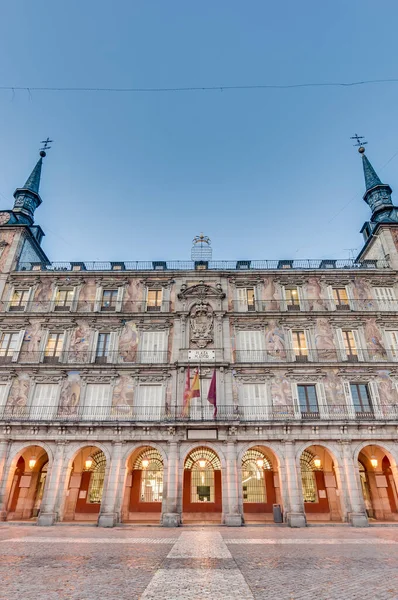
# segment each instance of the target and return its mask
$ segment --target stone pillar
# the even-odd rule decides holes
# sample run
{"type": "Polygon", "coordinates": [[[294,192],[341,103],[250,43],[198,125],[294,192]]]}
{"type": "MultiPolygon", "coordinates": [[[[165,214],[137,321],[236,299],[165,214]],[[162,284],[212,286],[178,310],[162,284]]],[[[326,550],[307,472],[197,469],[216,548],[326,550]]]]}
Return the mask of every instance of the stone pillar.
{"type": "Polygon", "coordinates": [[[47,475],[43,497],[37,522],[38,526],[51,526],[58,520],[58,516],[56,512],[56,503],[64,464],[65,442],[57,442],[52,464],[50,472],[47,475]]]}
{"type": "Polygon", "coordinates": [[[228,512],[225,516],[225,523],[227,526],[236,527],[242,525],[242,516],[239,509],[238,479],[236,449],[236,445],[234,441],[227,441],[226,458],[227,492],[228,496],[227,500],[228,512]]]}
{"type": "Polygon", "coordinates": [[[1,441],[0,444],[0,521],[5,521],[7,516],[6,503],[7,505],[7,484],[9,473],[5,472],[5,468],[8,454],[9,441],[1,441]]]}
{"type": "Polygon", "coordinates": [[[356,527],[363,527],[369,525],[362,492],[359,483],[358,467],[354,463],[352,456],[352,449],[350,443],[342,443],[343,465],[345,477],[346,491],[349,502],[348,518],[352,525],[356,527]]]}
{"type": "Polygon", "coordinates": [[[167,495],[165,501],[164,512],[162,516],[162,526],[167,527],[178,527],[181,523],[181,515],[178,509],[178,475],[179,471],[178,450],[178,443],[174,441],[169,442],[168,455],[168,464],[167,471],[164,475],[166,482],[167,495]]]}
{"type": "Polygon", "coordinates": [[[287,441],[285,444],[285,460],[287,489],[287,493],[289,500],[289,509],[286,515],[287,524],[292,527],[306,527],[306,519],[302,494],[301,473],[298,473],[295,457],[295,448],[293,442],[287,441]]]}
{"type": "Polygon", "coordinates": [[[112,449],[112,453],[109,466],[107,464],[107,472],[98,521],[98,526],[103,527],[114,527],[121,519],[116,510],[118,485],[122,463],[122,456],[123,446],[122,442],[115,442],[112,449]]]}

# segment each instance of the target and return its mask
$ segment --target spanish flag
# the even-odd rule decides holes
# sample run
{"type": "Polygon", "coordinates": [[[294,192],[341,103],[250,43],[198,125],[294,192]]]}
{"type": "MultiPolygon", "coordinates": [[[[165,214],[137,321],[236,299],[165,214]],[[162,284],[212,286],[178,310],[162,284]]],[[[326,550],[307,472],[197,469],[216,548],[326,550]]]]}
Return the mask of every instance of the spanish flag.
{"type": "Polygon", "coordinates": [[[199,375],[198,370],[196,370],[192,381],[192,386],[190,380],[190,369],[188,366],[187,370],[186,381],[184,391],[183,413],[184,417],[189,415],[189,411],[191,400],[196,397],[200,397],[200,386],[199,375]]]}
{"type": "Polygon", "coordinates": [[[191,388],[191,398],[200,397],[200,383],[198,369],[196,369],[193,380],[191,388]]]}

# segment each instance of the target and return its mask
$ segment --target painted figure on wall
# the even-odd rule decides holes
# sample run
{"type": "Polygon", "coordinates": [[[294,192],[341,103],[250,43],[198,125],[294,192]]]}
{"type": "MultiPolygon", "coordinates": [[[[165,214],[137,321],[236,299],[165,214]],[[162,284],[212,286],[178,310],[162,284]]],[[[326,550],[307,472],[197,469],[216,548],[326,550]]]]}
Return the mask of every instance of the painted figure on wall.
{"type": "Polygon", "coordinates": [[[267,355],[270,361],[278,361],[286,359],[285,340],[283,329],[281,328],[276,320],[270,320],[267,327],[265,331],[265,348],[267,352],[267,355]]]}
{"type": "Polygon", "coordinates": [[[113,392],[112,407],[116,410],[117,408],[117,413],[129,414],[132,411],[134,395],[134,390],[135,384],[133,378],[127,375],[121,375],[118,379],[113,392]]]}
{"type": "Polygon", "coordinates": [[[279,306],[277,298],[276,288],[274,282],[274,281],[271,277],[267,277],[264,279],[263,290],[264,288],[263,294],[263,298],[265,302],[265,310],[278,310],[279,306]]]}
{"type": "Polygon", "coordinates": [[[83,321],[79,321],[76,328],[71,335],[68,357],[68,362],[88,362],[89,356],[88,352],[90,340],[91,333],[90,328],[87,323],[83,321]]]}
{"type": "Polygon", "coordinates": [[[78,309],[79,312],[90,312],[93,310],[96,293],[97,286],[95,280],[88,280],[83,286],[79,294],[78,309]]]}
{"type": "Polygon", "coordinates": [[[137,358],[137,350],[139,339],[136,323],[132,321],[127,321],[122,330],[119,340],[119,362],[135,362],[137,358]]]}
{"type": "Polygon", "coordinates": [[[381,405],[384,406],[394,407],[396,409],[398,402],[398,395],[396,387],[395,382],[391,379],[389,371],[385,370],[377,371],[377,383],[381,405]]]}
{"type": "Polygon", "coordinates": [[[337,360],[337,355],[333,337],[333,334],[331,326],[329,322],[326,318],[320,318],[316,319],[315,330],[315,346],[320,360],[337,360]]]}
{"type": "Polygon", "coordinates": [[[45,312],[49,311],[52,294],[52,281],[49,279],[43,279],[39,284],[36,290],[34,297],[34,301],[33,306],[35,311],[40,312],[45,312]]]}
{"type": "Polygon", "coordinates": [[[29,324],[26,330],[23,342],[21,349],[20,360],[26,362],[38,362],[40,358],[40,348],[41,340],[43,332],[42,333],[41,323],[38,321],[34,321],[29,324]]]}
{"type": "Polygon", "coordinates": [[[386,360],[387,356],[386,350],[382,338],[381,333],[376,323],[376,319],[372,318],[366,320],[365,324],[364,329],[366,344],[367,349],[369,354],[369,359],[374,361],[381,360],[386,360]]]}
{"type": "Polygon", "coordinates": [[[142,312],[144,304],[143,287],[137,279],[132,279],[126,287],[123,300],[123,312],[142,312]]]}
{"type": "Polygon", "coordinates": [[[67,378],[63,383],[60,395],[60,411],[64,414],[72,415],[77,413],[77,409],[80,401],[81,386],[81,382],[80,373],[77,371],[69,371],[67,378]]]}
{"type": "Polygon", "coordinates": [[[16,232],[10,231],[2,231],[0,238],[0,272],[4,272],[5,268],[5,264],[9,255],[10,247],[13,241],[16,232]]]}
{"type": "Polygon", "coordinates": [[[309,310],[314,311],[327,310],[327,293],[325,287],[318,279],[314,277],[310,277],[307,282],[305,286],[305,292],[308,304],[309,310]]]}
{"type": "Polygon", "coordinates": [[[10,392],[7,403],[7,408],[17,409],[22,408],[27,406],[31,382],[28,373],[21,373],[13,382],[11,387],[10,392]]]}
{"type": "Polygon", "coordinates": [[[287,414],[291,415],[293,412],[293,401],[291,385],[290,381],[284,377],[278,375],[272,379],[271,384],[271,393],[272,403],[274,414],[287,414]]]}
{"type": "Polygon", "coordinates": [[[377,308],[374,300],[373,299],[371,287],[369,283],[362,277],[355,277],[353,281],[354,298],[356,299],[357,308],[364,310],[369,310],[377,308]]]}
{"type": "Polygon", "coordinates": [[[345,414],[347,409],[347,406],[342,382],[337,369],[327,371],[324,383],[326,399],[329,409],[329,413],[338,415],[345,414]]]}

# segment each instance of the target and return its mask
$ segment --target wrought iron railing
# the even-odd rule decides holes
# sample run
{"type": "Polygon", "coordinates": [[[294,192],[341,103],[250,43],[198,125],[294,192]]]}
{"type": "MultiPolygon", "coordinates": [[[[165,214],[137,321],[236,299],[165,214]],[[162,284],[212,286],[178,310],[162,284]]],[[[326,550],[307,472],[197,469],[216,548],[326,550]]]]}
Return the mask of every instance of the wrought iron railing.
{"type": "Polygon", "coordinates": [[[59,406],[7,406],[0,408],[0,421],[48,421],[52,423],[71,422],[119,422],[134,423],[157,422],[161,423],[232,422],[303,421],[339,421],[343,420],[354,421],[375,420],[398,421],[398,405],[381,406],[376,413],[371,409],[365,411],[359,406],[348,407],[344,405],[330,405],[321,409],[312,411],[302,410],[292,405],[263,406],[252,406],[248,407],[219,405],[215,414],[214,407],[208,403],[203,402],[203,406],[196,406],[186,410],[182,407],[121,405],[113,406],[86,406],[82,405],[74,406],[67,405],[59,406]]]}
{"type": "Polygon", "coordinates": [[[292,260],[231,260],[209,261],[124,261],[120,262],[100,261],[93,262],[89,261],[51,262],[21,262],[17,267],[17,271],[52,271],[56,272],[75,271],[113,271],[117,272],[134,271],[181,271],[204,270],[234,271],[281,270],[285,271],[293,269],[302,270],[369,269],[390,268],[387,260],[369,260],[357,261],[350,259],[300,259],[292,260]]]}

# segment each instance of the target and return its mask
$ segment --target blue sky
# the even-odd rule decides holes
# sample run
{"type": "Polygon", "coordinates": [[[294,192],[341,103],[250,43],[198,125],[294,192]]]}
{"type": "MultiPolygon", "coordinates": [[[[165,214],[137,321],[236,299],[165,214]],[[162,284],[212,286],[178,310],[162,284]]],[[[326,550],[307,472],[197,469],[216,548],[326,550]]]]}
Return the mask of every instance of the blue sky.
{"type": "MultiPolygon", "coordinates": [[[[368,137],[367,154],[382,178],[397,190],[398,155],[382,171],[381,167],[398,151],[397,121],[398,83],[343,88],[134,94],[0,91],[0,199],[2,208],[11,208],[13,190],[23,183],[36,161],[39,142],[48,135],[55,140],[44,165],[41,191],[43,202],[35,217],[46,233],[43,247],[52,260],[116,260],[189,259],[192,238],[202,231],[211,237],[214,259],[306,258],[346,257],[363,243],[359,231],[370,212],[364,202],[361,163],[349,137],[357,132],[368,137]]],[[[0,86],[121,87],[155,87],[272,84],[360,80],[398,77],[396,29],[398,10],[397,0],[335,0],[331,2],[286,0],[281,2],[224,0],[193,2],[185,0],[71,0],[67,2],[14,0],[0,7],[0,86]]]]}

